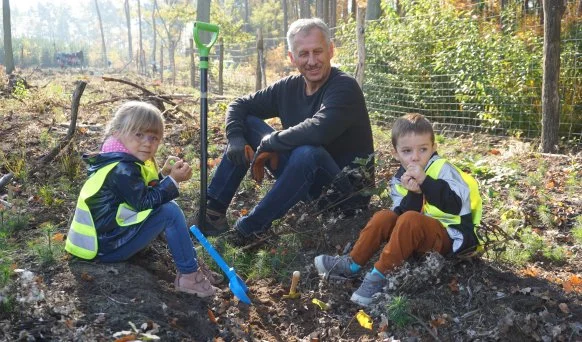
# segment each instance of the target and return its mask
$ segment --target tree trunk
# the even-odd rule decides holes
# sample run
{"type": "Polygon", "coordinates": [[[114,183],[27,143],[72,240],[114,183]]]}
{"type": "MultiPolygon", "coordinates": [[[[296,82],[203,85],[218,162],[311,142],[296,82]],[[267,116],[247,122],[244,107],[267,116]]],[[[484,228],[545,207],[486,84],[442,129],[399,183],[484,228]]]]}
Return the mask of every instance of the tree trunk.
{"type": "Polygon", "coordinates": [[[544,43],[542,99],[542,126],[541,149],[543,153],[553,153],[557,152],[560,112],[560,101],[558,89],[559,85],[560,63],[560,42],[561,18],[565,10],[565,0],[555,0],[551,1],[545,0],[543,4],[545,22],[544,25],[544,43]]]}
{"type": "Polygon", "coordinates": [[[311,17],[310,10],[309,0],[300,0],[300,17],[303,18],[307,18],[311,17]]]}
{"type": "Polygon", "coordinates": [[[163,83],[164,79],[164,48],[163,43],[160,48],[160,67],[159,71],[160,75],[160,82],[163,83]]]}
{"type": "Polygon", "coordinates": [[[355,73],[355,77],[362,90],[364,82],[365,58],[365,27],[366,7],[358,7],[357,10],[356,36],[357,44],[357,51],[358,61],[356,67],[355,73]]]}
{"type": "Polygon", "coordinates": [[[177,42],[172,40],[171,39],[168,43],[168,47],[169,61],[170,69],[172,73],[171,84],[175,85],[176,76],[175,61],[175,52],[177,44],[177,42]]]}
{"type": "Polygon", "coordinates": [[[376,20],[380,18],[381,10],[380,4],[381,0],[368,0],[367,3],[366,16],[366,20],[376,20]]]}
{"type": "Polygon", "coordinates": [[[15,68],[14,63],[12,42],[11,29],[11,17],[9,0],[3,0],[3,20],[4,42],[4,53],[5,55],[4,62],[6,66],[6,74],[11,74],[15,68]]]}
{"type": "Polygon", "coordinates": [[[128,60],[130,63],[133,57],[132,44],[131,23],[131,18],[130,11],[129,0],[125,0],[124,4],[124,8],[126,17],[126,21],[128,38],[128,56],[129,60],[128,60]]]}
{"type": "Polygon", "coordinates": [[[582,0],[579,0],[577,8],[577,15],[580,16],[582,15],[582,0]]]}
{"type": "Polygon", "coordinates": [[[195,80],[195,75],[196,73],[195,66],[194,47],[193,38],[189,38],[189,45],[190,65],[190,86],[194,88],[196,87],[195,80]]]}
{"type": "Polygon", "coordinates": [[[263,40],[262,31],[259,27],[259,29],[257,29],[257,40],[256,44],[257,52],[256,77],[255,82],[255,90],[259,90],[262,89],[262,82],[263,78],[262,71],[263,71],[262,67],[263,63],[262,62],[264,48],[263,50],[263,40]]]}
{"type": "Polygon", "coordinates": [[[223,37],[219,37],[219,60],[218,81],[218,93],[219,95],[223,95],[223,79],[224,59],[224,46],[223,37]]]}
{"type": "MultiPolygon", "coordinates": [[[[207,24],[210,20],[210,0],[198,0],[197,3],[197,7],[196,20],[202,22],[206,22],[207,24]]],[[[205,42],[209,42],[211,36],[210,32],[202,31],[203,32],[199,32],[199,36],[202,41],[205,42]]]]}
{"type": "Polygon", "coordinates": [[[142,31],[142,27],[141,6],[141,0],[136,1],[138,5],[138,9],[139,37],[139,57],[138,55],[139,60],[138,64],[139,68],[139,72],[140,74],[144,74],[145,68],[145,53],[143,49],[142,31]]]}
{"type": "MultiPolygon", "coordinates": [[[[157,34],[156,27],[155,10],[155,6],[153,10],[152,8],[152,16],[151,16],[153,32],[152,53],[152,71],[154,75],[156,71],[156,63],[157,57],[156,59],[157,47],[157,34]]],[[[153,4],[156,5],[156,3],[153,4]]]]}
{"type": "Polygon", "coordinates": [[[102,48],[102,63],[104,67],[108,67],[108,61],[106,49],[106,45],[104,35],[104,33],[102,21],[99,7],[98,0],[95,0],[96,11],[97,13],[100,30],[101,34],[102,48]]]}
{"type": "Polygon", "coordinates": [[[283,35],[286,35],[288,28],[288,11],[287,0],[281,0],[282,9],[283,13],[283,35]]]}
{"type": "Polygon", "coordinates": [[[331,29],[331,38],[333,38],[335,34],[337,23],[337,1],[333,0],[329,1],[329,26],[331,29]]]}
{"type": "Polygon", "coordinates": [[[348,5],[350,0],[343,0],[342,5],[342,21],[345,23],[347,23],[349,15],[349,5],[348,5]]]}
{"type": "Polygon", "coordinates": [[[244,23],[245,31],[250,33],[251,32],[250,17],[250,9],[249,0],[244,0],[244,23]]]}
{"type": "Polygon", "coordinates": [[[323,0],[315,0],[316,6],[316,17],[321,18],[325,23],[325,18],[323,18],[323,0]]]}
{"type": "Polygon", "coordinates": [[[351,0],[351,15],[354,20],[356,20],[357,6],[357,1],[355,0],[351,0]]]}

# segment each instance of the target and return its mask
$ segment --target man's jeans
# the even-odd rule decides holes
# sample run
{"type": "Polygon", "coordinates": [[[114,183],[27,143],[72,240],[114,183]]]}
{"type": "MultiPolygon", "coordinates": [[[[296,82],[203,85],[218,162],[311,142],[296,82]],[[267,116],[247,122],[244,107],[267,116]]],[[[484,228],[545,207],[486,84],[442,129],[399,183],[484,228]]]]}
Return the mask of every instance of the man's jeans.
{"type": "Polygon", "coordinates": [[[183,213],[177,203],[172,201],[164,204],[152,212],[146,220],[141,225],[138,232],[130,241],[108,254],[99,256],[98,260],[102,262],[118,262],[125,261],[138,252],[143,249],[157,237],[160,233],[165,232],[166,239],[178,271],[184,274],[195,272],[198,268],[198,264],[196,258],[196,253],[191,240],[187,224],[183,213]]]}
{"type": "MultiPolygon", "coordinates": [[[[335,177],[341,170],[328,152],[322,147],[318,146],[304,145],[289,151],[279,153],[279,161],[277,170],[268,169],[277,179],[271,190],[267,194],[248,215],[240,218],[236,224],[236,228],[245,236],[265,231],[270,228],[272,222],[281,217],[292,207],[301,200],[306,201],[312,200],[318,197],[324,187],[331,184],[335,177]]],[[[236,166],[224,155],[214,174],[208,189],[208,197],[212,198],[225,206],[229,205],[235,193],[248,170],[247,166],[236,166]]],[[[264,136],[275,130],[259,118],[252,116],[248,116],[245,123],[244,137],[249,145],[256,150],[264,136]]],[[[352,184],[346,179],[338,183],[339,188],[344,191],[349,192],[352,184]]]]}

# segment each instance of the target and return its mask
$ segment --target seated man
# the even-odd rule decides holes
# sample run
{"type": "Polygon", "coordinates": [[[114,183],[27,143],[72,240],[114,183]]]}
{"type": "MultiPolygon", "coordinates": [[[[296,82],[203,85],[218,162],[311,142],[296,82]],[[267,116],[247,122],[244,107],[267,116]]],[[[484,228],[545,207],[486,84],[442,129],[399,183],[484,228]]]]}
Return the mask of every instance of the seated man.
{"type": "Polygon", "coordinates": [[[283,78],[272,85],[255,93],[237,99],[229,105],[226,116],[226,133],[228,144],[225,154],[216,170],[208,189],[207,213],[201,230],[208,236],[218,235],[228,230],[225,216],[227,208],[252,162],[254,174],[264,172],[263,165],[267,167],[277,179],[272,188],[254,209],[246,216],[239,218],[235,225],[235,240],[248,242],[270,228],[272,222],[281,217],[299,201],[309,201],[319,197],[324,187],[332,185],[349,199],[352,208],[368,206],[370,196],[357,194],[362,188],[373,186],[373,142],[370,122],[362,91],[354,78],[331,66],[334,49],[326,24],[318,18],[297,20],[290,27],[287,35],[289,59],[301,74],[283,78]],[[357,158],[368,159],[367,170],[357,184],[342,169],[358,169],[357,158]],[[279,117],[284,129],[277,131],[262,121],[274,117],[279,117]]]}

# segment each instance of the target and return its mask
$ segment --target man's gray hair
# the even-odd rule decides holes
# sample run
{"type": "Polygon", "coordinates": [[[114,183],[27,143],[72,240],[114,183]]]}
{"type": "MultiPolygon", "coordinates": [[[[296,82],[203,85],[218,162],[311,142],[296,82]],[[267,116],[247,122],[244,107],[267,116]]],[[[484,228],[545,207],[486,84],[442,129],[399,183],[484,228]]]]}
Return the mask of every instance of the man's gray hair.
{"type": "Polygon", "coordinates": [[[294,52],[294,39],[297,34],[301,32],[308,33],[312,28],[317,28],[323,33],[325,40],[328,45],[331,43],[330,36],[330,32],[329,28],[325,22],[319,18],[305,18],[303,19],[299,19],[292,23],[289,28],[287,34],[287,40],[289,51],[294,52]]]}

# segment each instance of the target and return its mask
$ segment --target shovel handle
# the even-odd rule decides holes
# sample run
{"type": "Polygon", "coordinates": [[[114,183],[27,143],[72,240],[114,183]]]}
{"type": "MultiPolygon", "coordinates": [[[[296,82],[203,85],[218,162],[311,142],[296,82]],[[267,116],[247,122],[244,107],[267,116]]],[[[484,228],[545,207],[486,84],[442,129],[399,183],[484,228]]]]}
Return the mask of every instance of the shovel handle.
{"type": "Polygon", "coordinates": [[[214,45],[218,37],[219,31],[219,26],[212,24],[198,21],[194,23],[193,33],[193,37],[197,48],[199,52],[200,57],[208,57],[210,48],[214,45]],[[200,32],[207,32],[212,33],[209,43],[204,43],[201,41],[200,32]]]}
{"type": "Polygon", "coordinates": [[[214,248],[208,241],[198,228],[194,224],[190,229],[190,230],[205,249],[214,260],[217,264],[229,278],[236,277],[236,274],[232,268],[228,266],[222,257],[214,248]]]}

